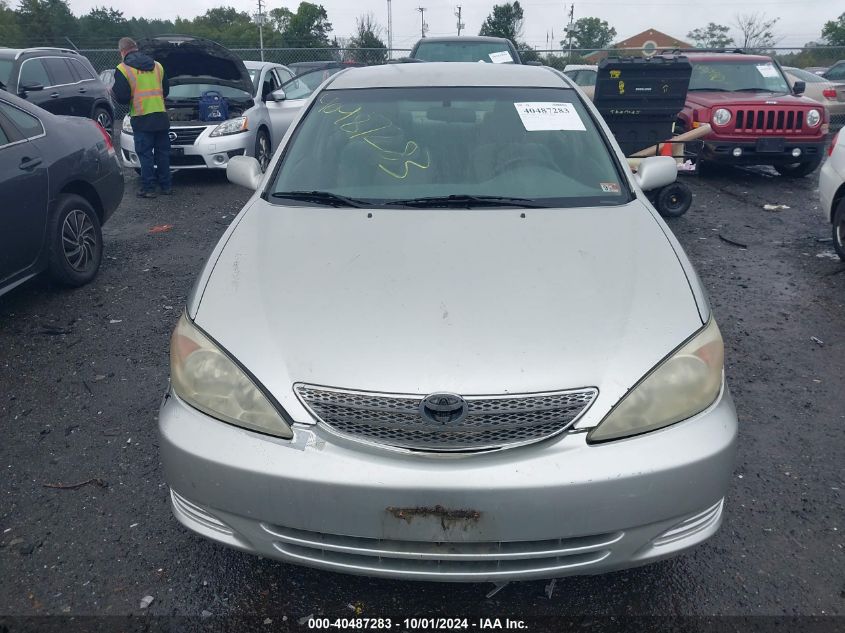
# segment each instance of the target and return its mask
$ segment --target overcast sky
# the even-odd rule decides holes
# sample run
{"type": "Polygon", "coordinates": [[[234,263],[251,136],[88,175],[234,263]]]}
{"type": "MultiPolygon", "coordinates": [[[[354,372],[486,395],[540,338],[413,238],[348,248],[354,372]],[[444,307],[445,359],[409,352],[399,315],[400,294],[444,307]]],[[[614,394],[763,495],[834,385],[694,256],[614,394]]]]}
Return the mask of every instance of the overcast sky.
{"type": "MultiPolygon", "coordinates": [[[[825,21],[832,20],[845,10],[845,4],[837,0],[591,0],[575,3],[575,18],[595,16],[605,20],[616,29],[618,41],[652,27],[682,39],[690,31],[711,21],[722,24],[731,24],[736,13],[764,12],[770,17],[780,17],[776,30],[781,46],[799,46],[818,37],[825,21]]],[[[426,8],[425,20],[429,27],[428,35],[452,35],[456,33],[456,7],[460,4],[467,34],[476,34],[497,0],[392,0],[394,48],[409,48],[420,36],[420,12],[415,9],[420,6],[426,8]]],[[[258,0],[181,0],[175,4],[172,0],[146,0],[132,4],[108,0],[69,0],[70,7],[77,15],[86,13],[95,6],[111,5],[123,11],[125,16],[170,19],[177,17],[193,17],[213,6],[232,6],[254,14],[258,0]]],[[[553,31],[555,42],[561,41],[570,4],[552,0],[520,0],[525,12],[524,39],[535,48],[544,48],[553,31]]],[[[311,0],[326,7],[336,37],[347,37],[354,31],[356,17],[366,12],[372,12],[379,23],[387,27],[387,0],[311,0]]],[[[283,5],[295,11],[300,1],[267,0],[269,10],[283,5]]]]}

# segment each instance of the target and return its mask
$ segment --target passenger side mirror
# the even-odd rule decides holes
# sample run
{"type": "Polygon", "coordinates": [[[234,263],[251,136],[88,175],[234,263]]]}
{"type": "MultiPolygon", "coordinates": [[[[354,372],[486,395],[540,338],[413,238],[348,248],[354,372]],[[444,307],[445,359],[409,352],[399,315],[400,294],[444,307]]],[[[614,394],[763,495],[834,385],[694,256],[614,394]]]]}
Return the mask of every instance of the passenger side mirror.
{"type": "Polygon", "coordinates": [[[44,86],[37,82],[26,82],[19,85],[19,95],[24,98],[28,92],[39,91],[44,90],[44,86]]]}
{"type": "Polygon", "coordinates": [[[792,87],[792,91],[794,95],[798,96],[804,94],[806,87],[806,82],[802,81],[795,81],[792,87]]]}
{"type": "Polygon", "coordinates": [[[226,172],[228,180],[234,184],[242,186],[253,191],[257,190],[261,182],[263,175],[259,162],[254,157],[240,156],[235,156],[230,159],[228,163],[226,172]]]}
{"type": "Polygon", "coordinates": [[[661,188],[673,183],[677,177],[677,164],[674,158],[669,156],[651,156],[642,160],[635,175],[635,179],[640,187],[644,191],[648,191],[661,188]]]}
{"type": "Polygon", "coordinates": [[[272,92],[269,96],[271,100],[277,102],[283,101],[287,98],[284,88],[280,88],[272,92]]]}

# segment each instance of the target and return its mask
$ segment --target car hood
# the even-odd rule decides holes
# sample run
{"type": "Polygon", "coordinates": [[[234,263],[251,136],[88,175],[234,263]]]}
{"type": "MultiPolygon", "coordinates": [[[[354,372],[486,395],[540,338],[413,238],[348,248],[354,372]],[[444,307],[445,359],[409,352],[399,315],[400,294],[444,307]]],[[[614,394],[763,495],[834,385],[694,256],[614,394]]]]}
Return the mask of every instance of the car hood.
{"type": "Polygon", "coordinates": [[[723,92],[713,91],[691,91],[687,93],[686,102],[709,108],[724,106],[748,106],[771,105],[818,107],[818,103],[810,98],[796,96],[786,93],[723,92]]]}
{"type": "Polygon", "coordinates": [[[209,83],[243,90],[251,95],[254,90],[253,83],[243,61],[226,48],[210,40],[185,36],[174,35],[151,38],[139,43],[139,50],[151,56],[163,66],[170,86],[185,84],[209,83]]]}
{"type": "Polygon", "coordinates": [[[661,359],[703,325],[688,280],[662,226],[638,200],[622,207],[573,209],[373,210],[322,208],[286,208],[257,199],[244,214],[221,251],[196,308],[195,321],[255,375],[297,421],[311,421],[293,395],[292,384],[302,382],[354,389],[415,394],[449,391],[467,395],[521,393],[595,386],[601,391],[593,411],[606,410],[661,359]]]}

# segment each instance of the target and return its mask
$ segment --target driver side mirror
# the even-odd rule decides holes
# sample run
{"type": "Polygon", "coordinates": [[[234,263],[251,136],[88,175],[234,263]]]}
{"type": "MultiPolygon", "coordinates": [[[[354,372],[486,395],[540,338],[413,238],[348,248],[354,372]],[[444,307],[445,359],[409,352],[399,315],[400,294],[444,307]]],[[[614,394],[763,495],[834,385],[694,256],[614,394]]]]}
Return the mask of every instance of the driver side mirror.
{"type": "Polygon", "coordinates": [[[280,88],[269,94],[269,100],[273,101],[278,102],[286,100],[286,94],[284,88],[280,88]]]}
{"type": "Polygon", "coordinates": [[[44,86],[37,82],[26,82],[19,85],[19,96],[25,99],[27,92],[40,91],[44,90],[44,86]]]}
{"type": "Polygon", "coordinates": [[[643,191],[648,191],[661,188],[673,183],[677,178],[677,164],[675,158],[668,156],[653,156],[643,159],[639,166],[635,175],[635,180],[643,191]]]}
{"type": "Polygon", "coordinates": [[[792,87],[792,91],[794,95],[798,96],[804,94],[806,87],[806,82],[802,81],[795,81],[792,87]]]}

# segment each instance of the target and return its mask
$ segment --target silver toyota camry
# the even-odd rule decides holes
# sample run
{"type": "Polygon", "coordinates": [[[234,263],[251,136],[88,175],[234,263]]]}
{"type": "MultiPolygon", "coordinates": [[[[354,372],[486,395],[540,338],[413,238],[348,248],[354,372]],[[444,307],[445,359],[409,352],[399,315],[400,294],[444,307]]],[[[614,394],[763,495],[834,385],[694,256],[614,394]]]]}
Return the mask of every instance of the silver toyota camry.
{"type": "Polygon", "coordinates": [[[645,159],[634,176],[602,119],[565,76],[546,67],[428,63],[390,65],[340,72],[318,89],[288,132],[265,175],[249,156],[230,160],[228,178],[256,191],[210,255],[171,338],[171,386],[160,411],[161,453],[175,516],[184,526],[219,543],[288,562],[355,574],[436,581],[500,581],[599,573],[664,559],[701,543],[719,529],[734,462],[738,419],[724,378],[722,339],[702,286],[679,244],[642,192],[674,181],[677,167],[669,156],[645,159]]]}

